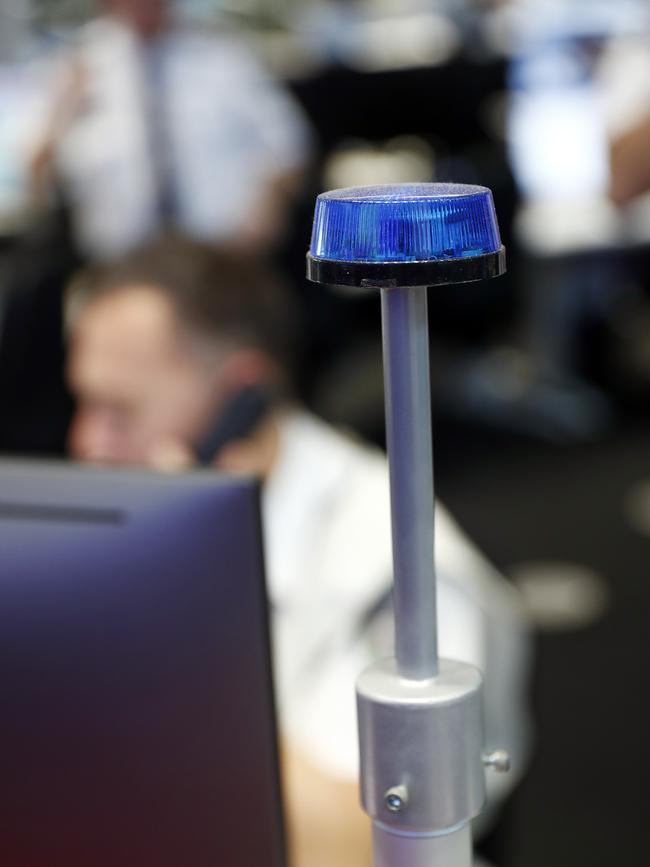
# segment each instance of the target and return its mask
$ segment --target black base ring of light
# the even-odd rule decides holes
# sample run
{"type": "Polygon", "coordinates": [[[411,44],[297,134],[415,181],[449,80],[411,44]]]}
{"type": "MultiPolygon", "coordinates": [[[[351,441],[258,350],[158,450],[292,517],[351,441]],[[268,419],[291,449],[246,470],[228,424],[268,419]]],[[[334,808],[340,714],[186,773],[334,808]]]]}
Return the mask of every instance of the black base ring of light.
{"type": "Polygon", "coordinates": [[[385,263],[346,262],[314,258],[309,252],[307,256],[307,279],[313,282],[334,286],[365,288],[390,288],[423,286],[430,287],[483,280],[498,276],[504,273],[506,269],[505,249],[503,245],[497,252],[472,257],[438,260],[385,263]]]}

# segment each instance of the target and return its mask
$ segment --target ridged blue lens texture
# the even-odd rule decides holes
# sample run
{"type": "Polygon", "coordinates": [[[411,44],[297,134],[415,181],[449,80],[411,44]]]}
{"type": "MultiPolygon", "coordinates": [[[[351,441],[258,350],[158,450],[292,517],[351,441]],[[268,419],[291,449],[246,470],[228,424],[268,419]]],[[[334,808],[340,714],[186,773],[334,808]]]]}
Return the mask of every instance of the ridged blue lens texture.
{"type": "Polygon", "coordinates": [[[486,187],[439,183],[398,184],[340,189],[321,194],[317,198],[310,252],[313,258],[344,262],[369,262],[383,263],[442,260],[470,257],[493,253],[500,249],[501,243],[491,190],[486,187]]]}

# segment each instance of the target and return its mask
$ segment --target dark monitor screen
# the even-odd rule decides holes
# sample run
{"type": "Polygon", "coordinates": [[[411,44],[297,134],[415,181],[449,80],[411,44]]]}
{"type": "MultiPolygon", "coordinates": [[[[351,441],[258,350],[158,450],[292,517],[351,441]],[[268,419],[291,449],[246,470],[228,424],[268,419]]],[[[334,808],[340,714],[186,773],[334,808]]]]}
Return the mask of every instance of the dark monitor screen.
{"type": "Polygon", "coordinates": [[[0,461],[0,864],[11,867],[282,867],[284,856],[257,483],[203,473],[170,475],[0,461]]]}

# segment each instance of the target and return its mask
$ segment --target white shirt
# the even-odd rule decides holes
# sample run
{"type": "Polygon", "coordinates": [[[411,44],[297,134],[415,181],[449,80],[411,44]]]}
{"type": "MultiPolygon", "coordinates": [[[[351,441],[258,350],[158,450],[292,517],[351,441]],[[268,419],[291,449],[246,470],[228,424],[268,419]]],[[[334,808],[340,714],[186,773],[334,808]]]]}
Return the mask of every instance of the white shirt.
{"type": "Polygon", "coordinates": [[[143,43],[120,21],[108,18],[96,20],[83,29],[75,57],[81,68],[82,104],[58,142],[58,166],[70,199],[79,244],[88,255],[100,258],[118,257],[155,233],[160,227],[161,179],[166,197],[174,202],[174,227],[195,238],[212,241],[230,237],[246,222],[270,179],[303,166],[309,146],[309,135],[305,119],[289,95],[266,74],[249,51],[232,36],[199,34],[191,31],[170,31],[151,43],[143,43]]]}
{"type": "MultiPolygon", "coordinates": [[[[381,604],[387,600],[392,581],[392,548],[387,460],[381,452],[360,444],[304,412],[294,412],[282,423],[280,456],[264,491],[263,506],[268,579],[273,610],[275,673],[280,719],[284,733],[329,774],[351,779],[357,776],[358,760],[355,695],[355,678],[372,660],[392,654],[391,611],[381,604]]],[[[513,755],[513,773],[490,780],[491,793],[512,787],[523,767],[527,726],[525,721],[526,629],[515,592],[480,554],[438,502],[436,513],[436,564],[438,579],[439,641],[441,655],[468,661],[481,669],[485,675],[487,745],[508,748],[513,755]]]]}

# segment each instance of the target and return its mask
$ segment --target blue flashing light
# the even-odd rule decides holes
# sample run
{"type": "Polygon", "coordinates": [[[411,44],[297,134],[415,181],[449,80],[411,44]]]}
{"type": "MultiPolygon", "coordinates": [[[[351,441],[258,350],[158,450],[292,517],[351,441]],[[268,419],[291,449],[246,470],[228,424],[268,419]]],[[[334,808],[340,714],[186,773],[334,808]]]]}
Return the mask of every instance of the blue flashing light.
{"type": "Polygon", "coordinates": [[[313,258],[338,262],[387,263],[437,261],[480,256],[500,251],[501,243],[492,195],[490,189],[480,186],[439,183],[396,184],[340,189],[321,194],[317,197],[310,251],[313,258]]]}

